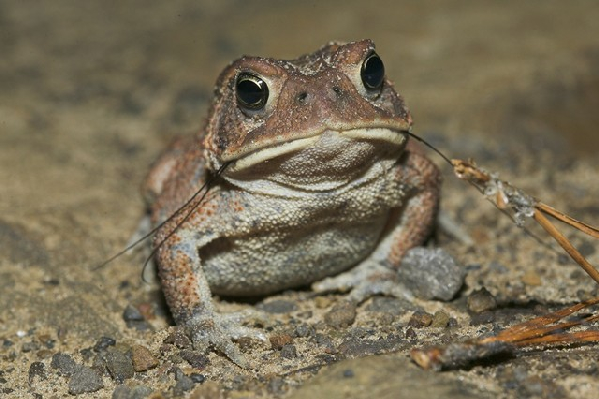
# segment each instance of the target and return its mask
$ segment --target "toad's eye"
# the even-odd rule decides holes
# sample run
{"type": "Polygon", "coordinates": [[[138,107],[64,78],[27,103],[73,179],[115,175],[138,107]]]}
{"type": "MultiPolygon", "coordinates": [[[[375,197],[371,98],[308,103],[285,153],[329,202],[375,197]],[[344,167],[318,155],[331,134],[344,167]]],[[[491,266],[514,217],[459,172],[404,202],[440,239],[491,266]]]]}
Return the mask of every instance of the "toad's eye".
{"type": "Polygon", "coordinates": [[[268,87],[264,80],[258,76],[250,73],[242,73],[236,78],[235,88],[237,101],[239,105],[251,111],[256,111],[262,109],[265,105],[268,99],[269,93],[268,87]]]}
{"type": "Polygon", "coordinates": [[[376,90],[381,88],[385,74],[384,65],[382,61],[378,55],[373,51],[365,60],[362,65],[361,71],[361,75],[362,81],[365,87],[369,90],[376,90]]]}

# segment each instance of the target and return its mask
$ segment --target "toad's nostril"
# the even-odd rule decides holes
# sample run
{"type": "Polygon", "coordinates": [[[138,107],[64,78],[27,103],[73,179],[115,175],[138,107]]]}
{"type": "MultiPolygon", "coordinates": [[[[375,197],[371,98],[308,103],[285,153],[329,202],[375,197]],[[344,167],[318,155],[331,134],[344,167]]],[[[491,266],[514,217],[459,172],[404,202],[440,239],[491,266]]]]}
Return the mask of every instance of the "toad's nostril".
{"type": "Polygon", "coordinates": [[[309,94],[305,91],[303,91],[298,94],[296,98],[299,103],[305,103],[307,99],[308,95],[309,94]]]}

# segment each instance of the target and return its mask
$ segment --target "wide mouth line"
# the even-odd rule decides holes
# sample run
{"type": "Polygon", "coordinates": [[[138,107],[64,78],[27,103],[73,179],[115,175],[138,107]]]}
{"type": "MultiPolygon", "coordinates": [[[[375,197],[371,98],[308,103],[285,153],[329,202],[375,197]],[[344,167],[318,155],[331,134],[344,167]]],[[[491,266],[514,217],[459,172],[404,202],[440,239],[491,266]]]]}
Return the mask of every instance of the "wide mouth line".
{"type": "Polygon", "coordinates": [[[237,159],[231,160],[231,164],[227,169],[228,172],[237,172],[256,164],[264,162],[286,154],[304,149],[310,147],[320,140],[322,135],[328,131],[337,133],[345,137],[357,140],[378,140],[401,147],[408,138],[409,129],[399,129],[395,127],[385,126],[380,127],[361,127],[345,130],[339,130],[332,128],[326,128],[318,131],[310,135],[297,138],[293,140],[269,146],[258,148],[253,151],[248,153],[237,159]]]}

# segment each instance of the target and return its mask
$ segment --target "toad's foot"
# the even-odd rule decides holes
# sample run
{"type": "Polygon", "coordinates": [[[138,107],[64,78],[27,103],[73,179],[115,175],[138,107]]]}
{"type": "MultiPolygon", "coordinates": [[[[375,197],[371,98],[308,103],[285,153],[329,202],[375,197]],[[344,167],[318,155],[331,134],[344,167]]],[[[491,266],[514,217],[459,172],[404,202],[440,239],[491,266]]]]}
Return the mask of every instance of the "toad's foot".
{"type": "Polygon", "coordinates": [[[375,261],[367,261],[350,270],[333,277],[327,278],[312,285],[312,289],[317,293],[334,292],[347,292],[351,290],[349,300],[359,303],[370,297],[377,295],[382,295],[398,297],[409,299],[413,298],[408,288],[397,280],[397,275],[396,271],[375,261]]]}
{"type": "Polygon", "coordinates": [[[193,316],[185,325],[190,334],[195,349],[206,351],[210,346],[222,353],[241,368],[248,369],[250,365],[237,346],[233,341],[242,338],[249,338],[263,341],[267,340],[265,334],[258,330],[250,327],[242,326],[241,322],[249,316],[254,314],[254,312],[237,312],[224,314],[220,314],[216,312],[204,312],[200,315],[193,316]]]}

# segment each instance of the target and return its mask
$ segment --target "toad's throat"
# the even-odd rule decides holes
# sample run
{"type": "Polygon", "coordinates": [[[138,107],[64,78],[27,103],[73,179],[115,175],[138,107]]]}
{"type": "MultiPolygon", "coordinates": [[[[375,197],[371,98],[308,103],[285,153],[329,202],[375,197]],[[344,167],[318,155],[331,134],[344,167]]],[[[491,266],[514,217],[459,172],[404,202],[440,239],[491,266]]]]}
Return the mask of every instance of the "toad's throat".
{"type": "Polygon", "coordinates": [[[256,165],[284,155],[300,151],[307,148],[313,147],[322,140],[325,135],[337,135],[346,139],[350,139],[358,141],[377,141],[386,143],[395,148],[401,148],[406,144],[408,137],[407,133],[387,128],[359,128],[340,132],[333,130],[327,130],[319,134],[313,136],[300,138],[290,141],[257,150],[231,163],[226,171],[232,173],[242,171],[256,165]]]}

